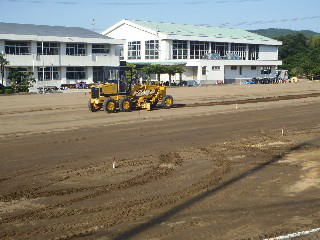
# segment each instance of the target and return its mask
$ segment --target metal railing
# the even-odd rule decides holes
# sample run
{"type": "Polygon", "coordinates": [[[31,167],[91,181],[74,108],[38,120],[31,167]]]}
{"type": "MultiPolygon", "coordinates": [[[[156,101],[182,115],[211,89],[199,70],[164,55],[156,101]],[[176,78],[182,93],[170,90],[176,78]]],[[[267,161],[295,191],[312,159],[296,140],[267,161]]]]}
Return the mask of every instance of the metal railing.
{"type": "MultiPolygon", "coordinates": [[[[246,53],[240,54],[239,52],[231,51],[227,51],[224,56],[221,56],[221,54],[217,52],[208,53],[204,55],[203,55],[201,59],[216,60],[246,60],[246,53]]],[[[257,60],[260,59],[256,56],[253,55],[248,59],[253,60],[257,60]]]]}

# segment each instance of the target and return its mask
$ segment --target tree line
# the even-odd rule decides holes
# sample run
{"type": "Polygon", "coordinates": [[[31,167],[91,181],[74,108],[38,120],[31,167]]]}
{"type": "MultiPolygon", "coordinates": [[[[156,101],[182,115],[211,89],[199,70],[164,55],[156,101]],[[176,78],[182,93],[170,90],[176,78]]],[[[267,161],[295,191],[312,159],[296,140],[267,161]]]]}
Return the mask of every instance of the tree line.
{"type": "Polygon", "coordinates": [[[289,75],[303,78],[307,78],[311,80],[320,79],[320,36],[313,36],[310,38],[305,37],[302,33],[297,34],[282,36],[275,39],[282,41],[283,45],[279,47],[279,58],[283,61],[283,65],[279,68],[289,70],[289,75]]]}
{"type": "Polygon", "coordinates": [[[142,77],[143,74],[147,77],[147,81],[151,79],[151,74],[153,74],[157,75],[157,79],[160,83],[161,79],[161,74],[168,74],[169,79],[165,79],[168,80],[169,85],[171,85],[172,81],[172,77],[176,74],[180,74],[180,81],[182,80],[182,76],[181,75],[184,71],[184,70],[183,66],[179,65],[163,65],[157,64],[145,65],[139,68],[137,65],[133,64],[127,64],[127,66],[132,68],[132,71],[128,71],[127,76],[128,79],[138,79],[142,77]],[[132,75],[132,76],[129,75],[133,74],[132,75]]]}

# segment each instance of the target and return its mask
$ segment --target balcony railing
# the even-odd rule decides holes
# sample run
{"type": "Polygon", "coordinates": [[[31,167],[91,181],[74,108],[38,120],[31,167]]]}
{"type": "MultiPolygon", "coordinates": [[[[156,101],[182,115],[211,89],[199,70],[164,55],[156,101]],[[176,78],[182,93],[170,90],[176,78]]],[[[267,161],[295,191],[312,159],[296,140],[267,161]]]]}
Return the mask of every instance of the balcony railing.
{"type": "MultiPolygon", "coordinates": [[[[231,51],[227,51],[224,56],[220,56],[222,55],[218,52],[208,53],[204,55],[203,55],[201,59],[214,60],[246,60],[246,53],[242,53],[231,51]]],[[[256,53],[249,55],[248,61],[249,60],[258,60],[259,58],[256,53]]]]}

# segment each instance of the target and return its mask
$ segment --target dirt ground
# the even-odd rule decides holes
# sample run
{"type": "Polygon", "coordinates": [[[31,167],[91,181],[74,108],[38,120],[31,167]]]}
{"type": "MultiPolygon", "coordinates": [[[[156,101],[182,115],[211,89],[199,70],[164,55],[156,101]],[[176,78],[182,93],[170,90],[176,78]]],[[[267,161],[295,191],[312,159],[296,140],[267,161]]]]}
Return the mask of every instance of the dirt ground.
{"type": "MultiPolygon", "coordinates": [[[[142,239],[156,240],[191,239],[265,239],[320,227],[320,83],[307,82],[296,84],[272,85],[234,85],[188,88],[172,88],[167,91],[173,96],[178,107],[167,110],[139,111],[124,113],[107,114],[103,112],[91,113],[86,108],[88,93],[40,95],[0,96],[0,239],[97,239],[101,240],[142,239]],[[254,103],[245,99],[256,99],[254,103]]],[[[298,239],[320,239],[318,233],[298,239]]]]}

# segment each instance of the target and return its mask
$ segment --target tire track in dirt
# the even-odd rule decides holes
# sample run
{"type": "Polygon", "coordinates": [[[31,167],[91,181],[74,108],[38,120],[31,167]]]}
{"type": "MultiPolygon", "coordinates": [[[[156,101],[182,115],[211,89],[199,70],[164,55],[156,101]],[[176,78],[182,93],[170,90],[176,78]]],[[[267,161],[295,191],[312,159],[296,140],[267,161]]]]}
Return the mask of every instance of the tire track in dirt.
{"type": "MultiPolygon", "coordinates": [[[[30,220],[39,219],[39,218],[43,212],[46,217],[48,211],[57,208],[65,207],[74,203],[97,197],[111,192],[126,189],[135,186],[143,185],[152,181],[156,181],[172,172],[175,169],[166,167],[162,167],[161,164],[169,163],[178,165],[182,164],[182,159],[176,154],[170,154],[166,155],[159,155],[159,163],[157,167],[152,167],[144,173],[140,175],[135,176],[127,180],[123,181],[118,184],[110,184],[102,186],[95,186],[99,189],[92,193],[79,197],[70,199],[62,203],[57,204],[52,206],[49,206],[19,215],[6,218],[1,220],[0,223],[7,223],[18,220],[30,220]],[[180,159],[175,159],[177,157],[180,159]]],[[[66,191],[64,194],[70,194],[72,193],[66,191]]],[[[88,189],[84,189],[85,192],[88,189]]]]}
{"type": "MultiPolygon", "coordinates": [[[[141,215],[141,211],[156,209],[160,207],[164,207],[172,204],[191,194],[197,193],[202,189],[206,189],[208,185],[213,184],[211,180],[208,184],[208,177],[211,178],[214,176],[220,176],[221,174],[215,171],[203,177],[203,179],[198,183],[194,184],[187,188],[177,192],[173,194],[164,195],[160,196],[155,196],[146,198],[122,202],[106,207],[100,207],[89,209],[73,210],[59,211],[59,214],[53,214],[52,212],[42,217],[57,218],[63,216],[69,216],[83,214],[87,214],[98,213],[102,211],[106,211],[111,210],[116,213],[112,216],[113,221],[110,222],[110,217],[105,218],[101,219],[101,224],[108,222],[106,226],[113,226],[123,219],[124,216],[130,217],[130,216],[134,218],[141,215]],[[138,208],[139,210],[135,210],[138,208]]],[[[173,171],[173,163],[176,168],[182,164],[182,160],[177,153],[170,153],[168,154],[164,154],[159,156],[159,167],[164,169],[163,173],[159,175],[159,171],[156,177],[157,178],[161,177],[162,174],[166,175],[172,171],[173,171]]],[[[34,220],[39,218],[41,219],[41,216],[35,214],[32,216],[23,216],[22,219],[20,215],[20,220],[34,220]]],[[[139,185],[139,181],[136,182],[142,176],[138,176],[129,180],[132,181],[139,185]]],[[[72,236],[76,236],[83,233],[83,230],[78,233],[72,234],[72,236]]],[[[120,185],[116,187],[126,188],[126,185],[120,185]]],[[[146,182],[150,182],[150,177],[147,177],[146,182]]],[[[214,177],[214,182],[218,181],[214,177]]],[[[51,209],[46,208],[46,211],[51,210],[51,209]]],[[[17,218],[10,220],[19,220],[17,218]]],[[[8,232],[6,236],[11,235],[8,232]]],[[[128,187],[132,187],[131,183],[128,187]]],[[[158,171],[162,169],[157,169],[158,171]]],[[[129,182],[124,182],[126,184],[129,182]]],[[[220,180],[220,177],[217,178],[220,180]]],[[[154,171],[152,174],[154,175],[154,171]]],[[[148,174],[144,176],[148,176],[148,174]]],[[[89,197],[93,197],[92,195],[89,197]]]]}
{"type": "Polygon", "coordinates": [[[77,108],[75,107],[45,107],[41,108],[34,109],[22,110],[14,111],[4,112],[0,112],[0,116],[10,115],[17,114],[33,113],[36,112],[50,111],[55,110],[73,110],[77,108]]]}
{"type": "Polygon", "coordinates": [[[309,93],[309,94],[289,95],[278,96],[270,97],[254,98],[250,99],[246,99],[232,100],[227,101],[209,102],[201,103],[181,104],[174,104],[174,106],[172,106],[176,108],[189,107],[212,106],[224,105],[241,104],[254,103],[265,102],[269,102],[287,100],[301,99],[306,98],[319,97],[320,93],[309,93]]]}
{"type": "MultiPolygon", "coordinates": [[[[228,172],[230,166],[226,166],[226,168],[217,169],[206,175],[198,182],[179,191],[169,194],[158,196],[154,196],[146,198],[119,202],[107,207],[101,207],[89,209],[82,209],[82,211],[77,210],[65,211],[60,212],[60,214],[50,217],[57,217],[84,214],[101,213],[112,209],[112,214],[109,213],[105,216],[98,218],[94,224],[90,227],[83,231],[83,227],[78,227],[82,230],[73,230],[73,232],[68,230],[69,234],[54,239],[69,239],[89,233],[92,234],[100,228],[108,228],[128,220],[143,216],[148,212],[152,210],[165,207],[176,203],[185,198],[193,195],[206,189],[214,184],[218,184],[221,180],[221,176],[228,172]],[[98,224],[99,228],[96,228],[98,224]],[[89,229],[95,229],[93,231],[89,229]]],[[[30,233],[31,237],[34,233],[30,233]]],[[[48,228],[46,231],[50,231],[48,228]]]]}
{"type": "MultiPolygon", "coordinates": [[[[231,171],[234,166],[232,161],[226,161],[225,146],[214,145],[213,148],[219,148],[212,151],[209,147],[204,147],[199,150],[211,156],[216,156],[216,165],[221,167],[204,176],[202,180],[172,194],[163,194],[159,196],[145,197],[135,199],[131,199],[106,206],[100,206],[95,208],[77,209],[69,211],[62,209],[63,205],[56,205],[58,209],[47,209],[47,212],[34,212],[24,218],[20,216],[8,223],[21,220],[28,220],[33,221],[45,218],[55,218],[59,219],[60,217],[86,214],[94,214],[93,221],[86,225],[79,223],[73,224],[69,223],[53,224],[33,229],[29,232],[25,232],[9,231],[4,233],[3,237],[20,236],[26,238],[43,234],[56,232],[58,235],[57,239],[70,239],[82,236],[90,236],[97,234],[101,231],[105,234],[107,229],[118,224],[128,221],[135,220],[140,217],[148,215],[149,211],[154,211],[160,208],[172,206],[189,197],[200,192],[205,191],[214,184],[218,184],[222,180],[224,175],[231,171]],[[224,167],[226,172],[222,172],[224,167]],[[63,233],[68,231],[68,235],[63,233]],[[228,163],[230,166],[224,165],[228,163]]],[[[232,143],[229,143],[230,151],[236,149],[236,153],[240,150],[245,152],[255,154],[262,149],[262,156],[270,157],[270,153],[276,153],[280,150],[285,152],[285,148],[289,145],[282,145],[278,148],[271,145],[266,145],[266,148],[273,149],[272,151],[258,147],[253,147],[255,141],[251,141],[239,147],[232,148],[232,143]]],[[[159,156],[159,164],[149,171],[159,168],[169,168],[169,174],[162,176],[155,180],[160,181],[165,176],[170,175],[175,170],[170,168],[171,164],[178,167],[182,163],[181,159],[176,159],[175,153],[170,153],[173,159],[169,160],[167,156],[163,155],[159,156]]],[[[134,181],[132,183],[126,182],[132,186],[120,185],[126,181],[114,185],[114,191],[119,190],[124,190],[139,185],[143,186],[145,184],[140,182],[136,178],[145,174],[142,174],[129,179],[134,181]]],[[[95,195],[89,194],[84,197],[95,198],[95,195]]],[[[74,198],[74,200],[81,202],[81,198],[74,198]]],[[[153,182],[154,175],[150,178],[153,182]]],[[[107,194],[109,189],[105,189],[107,194]]],[[[256,161],[260,164],[262,162],[256,161]]]]}
{"type": "MultiPolygon", "coordinates": [[[[47,170],[43,173],[39,173],[31,176],[23,176],[26,177],[31,177],[51,174],[52,175],[57,175],[62,176],[48,184],[32,188],[14,192],[9,194],[4,195],[0,195],[0,201],[4,202],[8,202],[13,200],[26,199],[32,199],[42,197],[60,196],[94,190],[100,191],[106,188],[110,187],[110,185],[102,185],[86,187],[73,188],[66,188],[59,190],[45,191],[39,192],[39,191],[48,187],[71,179],[77,177],[96,175],[106,174],[111,172],[110,163],[105,162],[105,163],[98,165],[93,166],[89,165],[89,166],[76,169],[71,169],[65,170],[61,172],[47,170]]],[[[148,160],[153,156],[151,155],[132,161],[123,159],[118,167],[136,167],[141,166],[152,165],[152,161],[148,160]]],[[[26,171],[21,174],[16,174],[15,177],[24,175],[28,173],[36,171],[35,169],[31,171],[26,171]]],[[[119,174],[126,174],[132,171],[136,171],[132,169],[119,174]]],[[[14,180],[14,176],[10,178],[4,178],[3,181],[6,181],[10,179],[14,180]]],[[[58,166],[54,169],[59,169],[65,166],[63,165],[62,166],[58,166]]],[[[140,172],[143,169],[139,169],[140,172]]]]}

